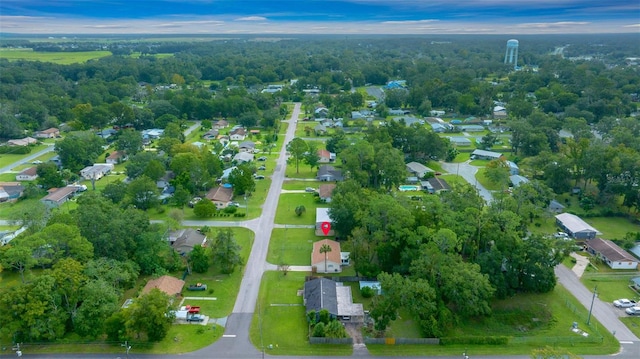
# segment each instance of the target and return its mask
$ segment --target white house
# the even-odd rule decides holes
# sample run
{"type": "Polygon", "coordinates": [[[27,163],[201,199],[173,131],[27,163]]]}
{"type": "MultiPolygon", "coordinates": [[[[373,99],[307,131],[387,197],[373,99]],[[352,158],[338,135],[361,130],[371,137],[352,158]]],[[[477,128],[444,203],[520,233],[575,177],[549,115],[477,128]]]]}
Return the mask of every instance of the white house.
{"type": "MultiPolygon", "coordinates": [[[[324,239],[313,243],[313,250],[311,256],[311,264],[316,273],[340,273],[342,270],[343,261],[341,253],[340,243],[329,239],[324,239]],[[327,252],[321,251],[321,248],[326,245],[332,250],[327,252]]],[[[348,262],[348,255],[345,251],[345,256],[348,262]]]]}
{"type": "Polygon", "coordinates": [[[103,164],[95,164],[91,166],[86,167],[80,171],[80,175],[86,180],[98,180],[113,170],[114,166],[113,164],[105,163],[103,164]]]}
{"type": "Polygon", "coordinates": [[[600,238],[594,238],[586,242],[589,252],[599,257],[612,269],[618,269],[637,270],[638,264],[638,259],[635,258],[630,254],[611,241],[600,238]]]}
{"type": "Polygon", "coordinates": [[[246,137],[246,130],[243,128],[239,128],[230,132],[229,137],[231,141],[244,141],[246,137]]]}
{"type": "Polygon", "coordinates": [[[16,180],[19,181],[31,181],[36,180],[38,176],[37,173],[37,168],[35,167],[31,167],[22,171],[17,175],[16,176],[16,180]]]}

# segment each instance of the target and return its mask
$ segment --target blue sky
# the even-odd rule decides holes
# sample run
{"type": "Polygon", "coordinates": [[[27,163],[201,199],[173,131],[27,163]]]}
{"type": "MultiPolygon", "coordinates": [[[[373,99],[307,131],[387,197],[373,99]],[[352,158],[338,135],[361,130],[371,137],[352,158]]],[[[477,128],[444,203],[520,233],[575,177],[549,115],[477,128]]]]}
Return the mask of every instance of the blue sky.
{"type": "Polygon", "coordinates": [[[86,33],[240,34],[294,34],[298,33],[353,34],[478,34],[605,33],[640,32],[640,0],[396,0],[122,0],[0,0],[0,32],[57,34],[86,33]]]}

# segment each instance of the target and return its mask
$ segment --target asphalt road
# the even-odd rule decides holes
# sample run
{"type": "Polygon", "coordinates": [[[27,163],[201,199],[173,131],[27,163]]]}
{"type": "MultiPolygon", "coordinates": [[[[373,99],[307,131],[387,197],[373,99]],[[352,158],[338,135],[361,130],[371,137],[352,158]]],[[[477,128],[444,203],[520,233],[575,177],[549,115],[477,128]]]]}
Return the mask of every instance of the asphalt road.
{"type": "Polygon", "coordinates": [[[23,164],[28,163],[30,163],[37,158],[45,154],[53,151],[55,147],[52,143],[45,148],[22,159],[15,162],[10,165],[0,168],[0,173],[5,173],[11,171],[11,169],[23,164]]]}

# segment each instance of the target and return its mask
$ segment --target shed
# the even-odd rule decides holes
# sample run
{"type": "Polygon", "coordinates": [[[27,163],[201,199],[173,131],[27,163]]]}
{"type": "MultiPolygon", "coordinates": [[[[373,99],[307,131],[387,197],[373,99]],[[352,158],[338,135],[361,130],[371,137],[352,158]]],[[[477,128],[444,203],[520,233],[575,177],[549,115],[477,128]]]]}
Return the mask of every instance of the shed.
{"type": "MultiPolygon", "coordinates": [[[[315,232],[317,236],[325,236],[325,235],[322,230],[322,223],[326,222],[331,223],[332,223],[332,221],[329,215],[329,208],[316,208],[316,217],[315,232]]],[[[335,233],[333,229],[331,229],[327,234],[327,236],[333,236],[335,233]]]]}
{"type": "Polygon", "coordinates": [[[565,206],[561,204],[561,203],[554,199],[555,200],[551,200],[548,206],[548,210],[552,212],[561,213],[564,211],[565,206]]]}

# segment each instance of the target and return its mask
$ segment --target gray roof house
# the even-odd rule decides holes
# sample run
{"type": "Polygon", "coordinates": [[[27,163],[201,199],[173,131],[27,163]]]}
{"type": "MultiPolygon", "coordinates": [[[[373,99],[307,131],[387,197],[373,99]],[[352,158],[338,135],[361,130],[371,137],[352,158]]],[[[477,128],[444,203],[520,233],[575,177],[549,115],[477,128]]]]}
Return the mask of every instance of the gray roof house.
{"type": "Polygon", "coordinates": [[[314,311],[318,312],[323,309],[327,310],[331,316],[343,321],[360,322],[364,321],[364,311],[361,303],[353,303],[352,295],[350,286],[343,286],[342,283],[338,283],[326,278],[317,278],[306,282],[304,286],[304,302],[307,313],[314,311]]]}
{"type": "Polygon", "coordinates": [[[570,236],[576,239],[594,239],[596,236],[602,234],[599,231],[585,222],[579,217],[575,215],[568,213],[562,213],[555,216],[557,225],[565,231],[570,236]]]}
{"type": "Polygon", "coordinates": [[[254,157],[255,156],[251,153],[247,152],[239,152],[233,157],[233,161],[234,161],[239,164],[246,162],[250,162],[253,161],[254,157]]]}
{"type": "Polygon", "coordinates": [[[511,175],[509,178],[510,181],[513,186],[513,187],[517,187],[521,185],[521,184],[528,183],[529,181],[526,177],[519,175],[511,175]]]}
{"type": "Polygon", "coordinates": [[[319,169],[316,178],[321,181],[343,181],[343,176],[342,171],[337,169],[330,165],[322,165],[319,169]]]}
{"type": "Polygon", "coordinates": [[[471,146],[472,142],[469,138],[458,136],[450,136],[449,139],[451,143],[457,146],[471,146]]]}
{"type": "Polygon", "coordinates": [[[618,269],[637,270],[638,264],[638,259],[637,259],[620,247],[611,241],[600,238],[595,238],[588,241],[587,242],[588,251],[593,254],[601,258],[611,269],[618,269]]]}
{"type": "Polygon", "coordinates": [[[425,174],[430,172],[434,172],[433,170],[420,163],[416,162],[411,162],[406,164],[406,168],[408,172],[414,175],[419,178],[424,178],[425,174]]]}
{"type": "Polygon", "coordinates": [[[502,156],[502,154],[496,152],[478,149],[474,150],[471,155],[472,159],[487,160],[491,160],[500,159],[502,156]]]}
{"type": "Polygon", "coordinates": [[[559,202],[555,200],[551,200],[548,206],[548,210],[552,212],[561,213],[564,211],[565,207],[564,205],[563,205],[559,202]]]}
{"type": "Polygon", "coordinates": [[[206,246],[207,237],[199,231],[194,229],[188,228],[169,232],[168,238],[171,246],[181,255],[190,253],[196,245],[206,246]]]}

